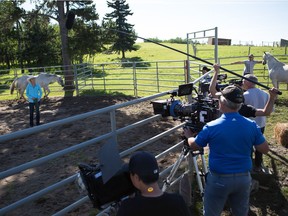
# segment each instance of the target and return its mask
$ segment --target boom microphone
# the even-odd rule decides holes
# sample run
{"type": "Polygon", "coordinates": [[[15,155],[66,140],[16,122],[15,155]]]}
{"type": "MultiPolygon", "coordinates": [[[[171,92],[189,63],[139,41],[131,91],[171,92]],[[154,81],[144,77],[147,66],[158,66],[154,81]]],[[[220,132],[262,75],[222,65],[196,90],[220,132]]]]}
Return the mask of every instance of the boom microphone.
{"type": "Polygon", "coordinates": [[[67,15],[66,26],[66,27],[68,30],[72,29],[75,18],[75,13],[73,11],[69,11],[67,15]]]}

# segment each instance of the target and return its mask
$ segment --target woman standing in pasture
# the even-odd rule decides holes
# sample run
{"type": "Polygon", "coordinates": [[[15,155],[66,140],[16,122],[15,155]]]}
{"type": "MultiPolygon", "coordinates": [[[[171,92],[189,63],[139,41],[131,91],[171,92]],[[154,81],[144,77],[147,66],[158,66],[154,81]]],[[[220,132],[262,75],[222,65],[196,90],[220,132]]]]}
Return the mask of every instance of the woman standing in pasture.
{"type": "Polygon", "coordinates": [[[244,67],[243,76],[247,74],[252,74],[255,72],[253,72],[255,64],[260,63],[262,63],[262,61],[258,61],[254,60],[254,56],[255,55],[251,54],[248,56],[248,60],[234,62],[230,64],[244,64],[244,67]]]}
{"type": "Polygon", "coordinates": [[[27,79],[28,83],[27,87],[26,88],[26,95],[28,99],[29,103],[30,117],[30,127],[33,127],[34,125],[34,109],[36,112],[36,125],[39,125],[40,123],[40,109],[39,111],[40,104],[40,100],[42,96],[42,91],[40,85],[36,83],[36,77],[34,76],[32,76],[27,79]]]}

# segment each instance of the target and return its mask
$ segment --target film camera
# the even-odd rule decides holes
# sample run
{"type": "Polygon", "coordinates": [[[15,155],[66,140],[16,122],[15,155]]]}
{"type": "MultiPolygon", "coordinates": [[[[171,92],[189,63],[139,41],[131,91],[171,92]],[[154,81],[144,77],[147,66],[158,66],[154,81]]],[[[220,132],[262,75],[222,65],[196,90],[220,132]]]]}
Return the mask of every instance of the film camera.
{"type": "MultiPolygon", "coordinates": [[[[217,77],[217,83],[216,87],[217,91],[219,91],[230,85],[235,84],[241,86],[242,84],[242,80],[236,79],[229,79],[227,82],[227,74],[219,74],[217,77]]],[[[205,80],[199,84],[199,88],[200,92],[204,93],[209,92],[210,79],[212,78],[205,80]]]]}
{"type": "MultiPolygon", "coordinates": [[[[200,92],[205,93],[205,92],[209,92],[209,87],[211,79],[211,78],[206,79],[199,83],[199,88],[200,92]]],[[[216,85],[218,91],[222,88],[223,88],[228,85],[224,84],[223,85],[223,81],[225,83],[227,78],[227,74],[219,74],[217,77],[217,82],[218,80],[217,87],[216,85]]]]}
{"type": "Polygon", "coordinates": [[[171,94],[170,99],[153,101],[152,102],[154,114],[160,114],[164,117],[172,116],[175,119],[179,119],[182,121],[186,121],[186,125],[198,133],[208,121],[209,122],[215,119],[219,116],[218,105],[218,100],[213,98],[205,97],[201,94],[198,94],[197,90],[193,87],[193,83],[186,84],[179,85],[178,92],[173,92],[169,94],[171,94]],[[194,89],[195,93],[196,91],[197,97],[192,98],[192,103],[184,103],[180,100],[177,100],[173,97],[177,96],[181,96],[190,95],[194,89]]]}

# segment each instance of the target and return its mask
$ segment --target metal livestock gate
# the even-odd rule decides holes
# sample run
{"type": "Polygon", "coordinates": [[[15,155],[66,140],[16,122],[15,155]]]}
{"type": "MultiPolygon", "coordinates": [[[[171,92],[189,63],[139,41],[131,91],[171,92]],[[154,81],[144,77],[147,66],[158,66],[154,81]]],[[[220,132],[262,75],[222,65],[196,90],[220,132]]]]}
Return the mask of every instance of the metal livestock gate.
{"type": "MultiPolygon", "coordinates": [[[[9,142],[12,149],[13,145],[13,141],[18,140],[25,139],[25,137],[51,130],[56,127],[65,128],[65,125],[73,124],[77,124],[77,121],[94,118],[100,115],[106,114],[110,116],[109,127],[107,133],[100,135],[71,146],[71,147],[46,155],[19,165],[15,167],[10,167],[5,170],[1,169],[0,178],[3,191],[6,186],[5,191],[9,190],[9,182],[17,181],[17,180],[22,174],[30,176],[24,173],[36,172],[44,175],[48,171],[42,167],[46,164],[51,163],[58,158],[63,158],[68,157],[69,154],[74,154],[81,150],[90,146],[96,146],[108,139],[113,139],[117,144],[117,137],[122,134],[130,131],[138,127],[148,127],[146,125],[157,120],[159,125],[162,123],[158,121],[162,118],[162,115],[156,114],[144,119],[135,119],[135,122],[121,128],[117,128],[117,113],[119,109],[149,101],[165,96],[166,98],[168,92],[164,92],[158,94],[133,100],[120,104],[114,105],[82,114],[73,116],[60,120],[48,123],[35,127],[14,132],[0,136],[0,143],[9,142]]],[[[69,187],[71,191],[71,183],[74,184],[77,174],[75,173],[74,175],[66,176],[64,174],[57,179],[55,179],[55,183],[44,187],[35,192],[6,204],[5,205],[1,204],[0,215],[9,215],[10,212],[13,216],[13,211],[21,208],[24,214],[25,210],[25,206],[42,198],[43,199],[51,193],[57,191],[63,195],[63,189],[69,187]]],[[[135,143],[132,147],[121,152],[120,155],[123,158],[135,151],[142,148],[150,146],[161,139],[170,135],[178,136],[174,134],[186,123],[180,122],[171,128],[168,127],[160,133],[139,143],[135,143]]],[[[64,215],[73,210],[79,207],[89,200],[88,196],[84,196],[62,209],[57,208],[59,212],[49,212],[48,215],[64,215]]],[[[155,158],[159,159],[164,157],[171,152],[175,151],[180,153],[179,147],[182,147],[182,141],[178,139],[179,143],[169,143],[169,148],[158,154],[155,158]]],[[[172,166],[164,168],[159,176],[163,176],[171,170],[172,166]]],[[[8,157],[11,153],[8,149],[2,151],[1,157],[8,157]]],[[[5,197],[1,197],[2,203],[5,199],[5,197]]],[[[70,166],[77,166],[77,164],[73,164],[70,166]]],[[[79,158],[79,162],[81,162],[81,158],[79,158]]],[[[26,184],[24,180],[22,184],[26,184]]],[[[97,131],[97,128],[93,129],[97,131]]],[[[166,120],[164,123],[167,124],[166,120]]]]}
{"type": "MultiPolygon", "coordinates": [[[[117,111],[126,107],[161,98],[166,97],[169,91],[164,91],[160,93],[133,100],[128,102],[107,107],[86,113],[70,117],[38,126],[39,127],[29,128],[0,136],[0,143],[9,142],[13,147],[13,141],[23,139],[27,136],[49,130],[59,126],[65,128],[67,124],[73,124],[79,121],[105,114],[109,115],[109,125],[107,133],[96,136],[90,139],[74,145],[68,148],[45,155],[34,160],[28,161],[15,167],[10,167],[1,171],[0,176],[2,190],[5,186],[9,187],[7,182],[15,180],[22,174],[38,167],[44,166],[46,163],[51,162],[56,159],[65,157],[87,147],[97,145],[106,140],[113,138],[117,144],[117,137],[127,132],[131,131],[136,127],[141,127],[153,122],[158,121],[162,118],[161,115],[151,115],[150,117],[143,119],[135,119],[135,122],[120,128],[117,127],[117,111]]],[[[74,183],[77,173],[73,175],[58,178],[54,184],[41,188],[40,190],[7,204],[3,205],[1,203],[0,215],[8,214],[14,210],[22,207],[32,202],[42,198],[53,192],[57,191],[74,183]]],[[[167,128],[162,132],[139,143],[135,143],[131,148],[122,151],[119,155],[123,158],[135,151],[139,149],[151,146],[163,138],[177,134],[184,124],[179,122],[177,125],[167,128]]],[[[64,215],[82,205],[90,199],[86,196],[84,196],[74,202],[57,212],[50,213],[54,215],[64,215]]],[[[179,149],[182,145],[182,141],[178,140],[180,142],[170,143],[169,148],[156,156],[157,159],[166,157],[172,151],[180,153],[179,149]]],[[[92,86],[97,82],[94,80],[90,81],[88,75],[92,73],[90,64],[81,66],[82,75],[77,76],[78,81],[85,82],[85,79],[79,77],[87,75],[87,82],[92,86]]],[[[199,72],[200,64],[194,63],[195,76],[199,78],[199,72]]],[[[159,175],[164,176],[168,174],[172,167],[172,165],[163,170],[159,175]]],[[[1,157],[9,157],[9,151],[7,149],[2,151],[1,157]],[[8,151],[7,155],[4,154],[8,151]]],[[[101,72],[106,71],[105,66],[101,64],[102,68],[101,72]]],[[[45,170],[40,169],[42,174],[45,174],[45,170]]],[[[106,81],[102,76],[99,80],[106,81]]],[[[182,66],[179,66],[181,70],[186,68],[182,66]]],[[[157,72],[160,67],[155,67],[157,72]]],[[[169,86],[163,86],[161,87],[169,88],[169,86]]],[[[3,203],[4,198],[0,197],[3,203]]],[[[133,64],[131,68],[135,70],[133,64]]],[[[97,68],[93,64],[92,67],[97,68]]],[[[88,84],[87,83],[82,85],[84,86],[88,84]]],[[[80,92],[80,87],[78,89],[80,92]]]]}
{"type": "MultiPolygon", "coordinates": [[[[85,92],[93,91],[108,92],[118,92],[138,97],[139,96],[146,96],[169,90],[175,88],[179,85],[195,79],[201,76],[201,68],[205,65],[195,61],[182,60],[174,61],[135,62],[127,62],[90,64],[88,63],[78,64],[72,66],[74,77],[75,93],[78,97],[80,95],[85,95],[85,92]]],[[[62,66],[54,66],[52,67],[41,67],[24,69],[25,73],[21,74],[21,69],[4,70],[0,71],[0,101],[4,96],[6,100],[8,99],[15,99],[15,95],[10,95],[9,87],[14,79],[28,73],[25,72],[30,70],[29,74],[37,75],[42,72],[55,74],[63,76],[64,72],[62,66]]],[[[256,64],[254,70],[260,83],[269,86],[273,85],[268,77],[268,71],[259,64],[256,64]]],[[[227,57],[219,58],[219,62],[222,67],[232,69],[235,73],[242,74],[243,65],[231,65],[226,63],[239,58],[239,57],[227,57]]],[[[55,83],[49,85],[51,92],[51,96],[63,96],[64,92],[61,86],[55,83]]],[[[287,91],[287,86],[282,85],[280,90],[287,91]]],[[[237,78],[229,75],[228,80],[230,79],[237,78]]],[[[213,63],[214,59],[205,59],[213,63]]],[[[287,59],[286,54],[282,57],[287,59]]],[[[212,68],[209,64],[205,66],[212,68]]]]}

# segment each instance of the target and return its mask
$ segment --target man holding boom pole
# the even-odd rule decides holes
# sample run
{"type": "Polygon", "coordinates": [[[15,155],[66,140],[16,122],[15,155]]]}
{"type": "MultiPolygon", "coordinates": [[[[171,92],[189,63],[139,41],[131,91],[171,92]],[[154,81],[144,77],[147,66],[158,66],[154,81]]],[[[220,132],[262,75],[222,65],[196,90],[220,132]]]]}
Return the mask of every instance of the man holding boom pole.
{"type": "MultiPolygon", "coordinates": [[[[257,109],[254,107],[250,105],[247,105],[243,103],[242,104],[239,111],[238,112],[245,117],[267,116],[268,116],[272,113],[275,100],[277,99],[277,95],[278,91],[277,89],[273,87],[274,88],[269,89],[269,98],[267,103],[264,108],[265,109],[257,109]]],[[[216,64],[212,67],[214,67],[214,74],[210,83],[209,90],[212,97],[217,97],[216,94],[218,92],[216,88],[217,82],[217,77],[219,73],[219,68],[221,67],[217,64],[216,64]]]]}

